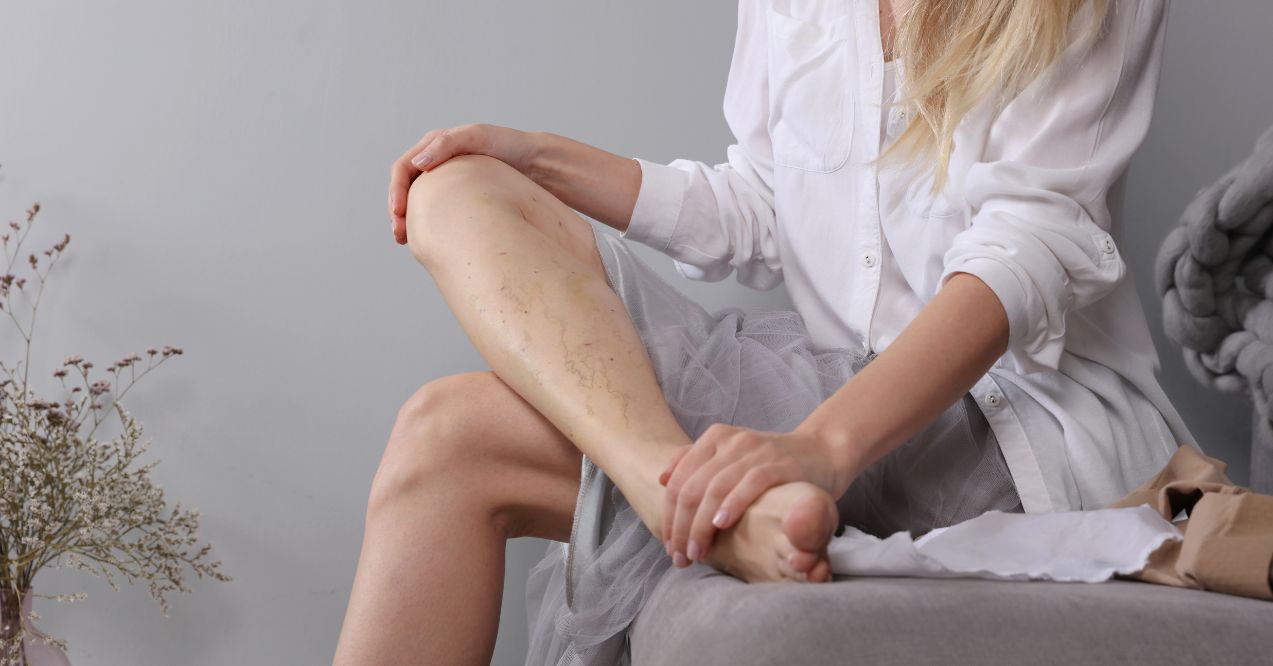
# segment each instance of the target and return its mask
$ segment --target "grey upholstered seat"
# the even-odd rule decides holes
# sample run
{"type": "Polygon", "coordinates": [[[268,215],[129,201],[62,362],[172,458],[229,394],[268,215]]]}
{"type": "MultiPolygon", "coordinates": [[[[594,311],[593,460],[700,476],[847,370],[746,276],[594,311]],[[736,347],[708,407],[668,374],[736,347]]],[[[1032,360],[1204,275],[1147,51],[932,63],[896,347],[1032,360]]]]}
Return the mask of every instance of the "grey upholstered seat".
{"type": "Polygon", "coordinates": [[[842,579],[830,584],[746,584],[700,565],[667,573],[629,632],[634,665],[859,664],[1057,664],[1249,665],[1273,662],[1273,603],[1219,594],[1126,581],[1095,584],[887,578],[842,579]]]}

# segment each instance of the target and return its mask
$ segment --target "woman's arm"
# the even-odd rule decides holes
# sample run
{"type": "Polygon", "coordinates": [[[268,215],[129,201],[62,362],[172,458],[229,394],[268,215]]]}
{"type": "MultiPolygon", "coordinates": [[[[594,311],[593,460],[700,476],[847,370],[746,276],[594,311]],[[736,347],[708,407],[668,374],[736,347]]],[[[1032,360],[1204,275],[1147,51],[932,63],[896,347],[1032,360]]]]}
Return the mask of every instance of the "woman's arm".
{"type": "Polygon", "coordinates": [[[621,232],[628,228],[641,186],[642,178],[640,164],[634,160],[559,135],[543,132],[528,133],[528,139],[532,148],[523,173],[572,208],[621,232]]]}
{"type": "Polygon", "coordinates": [[[622,232],[625,239],[641,242],[670,256],[683,277],[714,282],[736,272],[738,281],[754,289],[774,289],[782,280],[773,197],[773,165],[768,116],[766,0],[743,0],[738,3],[738,31],[725,91],[724,117],[736,141],[727,147],[725,161],[715,164],[680,158],[668,164],[625,158],[567,138],[543,132],[523,132],[484,123],[430,131],[392,165],[389,192],[389,211],[397,241],[406,242],[403,223],[408,187],[416,177],[453,156],[466,153],[483,153],[510,164],[573,208],[622,232]]]}
{"type": "Polygon", "coordinates": [[[1006,350],[1009,330],[1006,312],[996,295],[983,281],[967,273],[955,273],[891,345],[816,409],[795,430],[825,443],[835,467],[846,474],[833,496],[838,496],[861,471],[908,439],[962,397],[1006,350]]]}
{"type": "Polygon", "coordinates": [[[968,273],[955,273],[891,345],[825,401],[791,433],[769,433],[729,426],[715,426],[692,446],[682,448],[682,454],[661,478],[667,487],[666,505],[677,509],[664,513],[664,534],[670,535],[673,552],[682,552],[694,560],[704,557],[717,529],[730,528],[768,487],[804,479],[819,484],[834,497],[840,497],[859,473],[936,418],[975,383],[1006,350],[1009,332],[1008,316],[997,296],[984,282],[968,273]]]}
{"type": "MultiPolygon", "coordinates": [[[[1075,39],[1049,68],[994,115],[988,115],[967,135],[986,139],[963,176],[962,189],[971,219],[945,252],[939,292],[887,350],[816,411],[796,431],[782,435],[719,427],[689,448],[663,477],[668,487],[666,514],[674,514],[675,527],[664,532],[685,548],[692,529],[700,554],[706,545],[701,534],[711,534],[710,511],[697,511],[700,499],[728,496],[747,474],[749,489],[764,488],[793,479],[811,481],[835,491],[845,486],[844,480],[897,445],[897,440],[947,406],[1002,354],[1005,371],[1023,373],[1057,371],[1065,346],[1068,315],[1110,294],[1125,277],[1125,266],[1112,234],[1107,194],[1143,140],[1150,121],[1161,62],[1167,8],[1165,0],[1121,0],[1112,8],[1098,40],[1075,39]],[[763,469],[753,472],[730,462],[747,456],[763,469]],[[722,472],[715,477],[697,472],[705,460],[722,472]],[[732,441],[717,455],[721,437],[732,441]]],[[[745,504],[731,504],[715,523],[730,525],[745,504]]],[[[745,490],[744,498],[758,496],[759,491],[745,490]]]]}
{"type": "Polygon", "coordinates": [[[407,192],[416,178],[455,156],[465,154],[484,154],[501,160],[517,169],[573,208],[622,232],[627,229],[640,190],[642,177],[638,162],[577,141],[546,132],[526,132],[494,125],[476,123],[431,131],[391,165],[388,204],[392,230],[399,245],[406,243],[405,217],[407,192]]]}

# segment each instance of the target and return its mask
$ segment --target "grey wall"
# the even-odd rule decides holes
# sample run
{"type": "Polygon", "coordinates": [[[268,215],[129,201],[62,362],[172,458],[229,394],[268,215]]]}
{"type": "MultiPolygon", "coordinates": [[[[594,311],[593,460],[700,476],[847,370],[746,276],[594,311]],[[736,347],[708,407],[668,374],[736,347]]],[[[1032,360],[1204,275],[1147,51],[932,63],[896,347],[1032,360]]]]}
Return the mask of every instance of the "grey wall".
{"type": "MultiPolygon", "coordinates": [[[[203,532],[236,580],[228,584],[200,583],[164,620],[140,588],[114,593],[97,581],[62,571],[40,577],[43,592],[90,591],[90,600],[74,606],[41,605],[46,629],[70,640],[72,661],[82,664],[315,664],[330,660],[357,557],[366,492],[397,406],[417,385],[444,375],[486,367],[463,336],[427,276],[390,238],[383,212],[387,164],[428,128],[477,121],[562,133],[616,152],[667,161],[679,156],[718,161],[729,138],[719,110],[734,28],[733,3],[641,2],[417,2],[121,0],[113,3],[0,1],[0,215],[16,218],[32,199],[44,203],[45,241],[64,229],[74,235],[71,257],[51,289],[37,361],[48,367],[73,352],[106,362],[151,344],[182,345],[188,353],[138,388],[130,405],[148,426],[168,496],[203,510],[203,532]]],[[[1273,23],[1273,6],[1262,0],[1175,4],[1158,114],[1128,187],[1130,255],[1152,314],[1148,268],[1156,245],[1192,193],[1239,158],[1273,116],[1273,89],[1260,83],[1273,54],[1263,31],[1273,23]]],[[[1205,446],[1231,459],[1243,478],[1247,408],[1231,397],[1209,394],[1191,383],[1171,347],[1160,341],[1166,386],[1205,446]]],[[[495,663],[517,663],[525,638],[521,592],[526,568],[542,554],[543,542],[511,543],[504,622],[495,663]]],[[[707,304],[785,304],[781,292],[749,293],[734,284],[682,284],[707,304]]],[[[669,276],[666,259],[646,253],[669,276]]]]}
{"type": "Polygon", "coordinates": [[[1256,137],[1273,123],[1273,85],[1267,73],[1273,62],[1273,42],[1266,37],[1273,22],[1273,4],[1265,0],[1227,0],[1207,3],[1178,0],[1172,2],[1163,68],[1154,120],[1144,144],[1130,167],[1126,202],[1124,251],[1141,293],[1162,362],[1161,381],[1204,450],[1231,463],[1230,473],[1238,483],[1247,483],[1251,409],[1249,401],[1232,394],[1220,394],[1201,387],[1186,370],[1176,345],[1161,335],[1160,307],[1152,285],[1152,266],[1158,243],[1196,193],[1251,153],[1256,137]]]}

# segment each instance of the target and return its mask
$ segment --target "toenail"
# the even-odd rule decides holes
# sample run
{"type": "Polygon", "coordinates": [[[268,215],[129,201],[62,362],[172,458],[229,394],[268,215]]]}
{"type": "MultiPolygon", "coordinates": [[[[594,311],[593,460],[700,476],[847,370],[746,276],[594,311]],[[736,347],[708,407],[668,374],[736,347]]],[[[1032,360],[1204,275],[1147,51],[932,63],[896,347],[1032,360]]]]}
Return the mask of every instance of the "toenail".
{"type": "Polygon", "coordinates": [[[701,554],[700,548],[696,541],[690,540],[687,547],[688,560],[697,561],[701,554]]]}

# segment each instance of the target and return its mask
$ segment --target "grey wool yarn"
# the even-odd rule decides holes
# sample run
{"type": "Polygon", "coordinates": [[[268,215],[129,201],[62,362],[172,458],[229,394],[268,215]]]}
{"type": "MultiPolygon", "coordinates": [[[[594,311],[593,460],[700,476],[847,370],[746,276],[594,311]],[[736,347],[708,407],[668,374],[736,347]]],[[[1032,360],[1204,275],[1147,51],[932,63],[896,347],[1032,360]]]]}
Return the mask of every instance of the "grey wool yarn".
{"type": "Polygon", "coordinates": [[[1252,483],[1273,469],[1273,437],[1269,437],[1269,420],[1273,408],[1273,294],[1273,126],[1258,138],[1253,153],[1210,186],[1202,190],[1184,211],[1180,225],[1169,234],[1161,246],[1155,264],[1155,284],[1163,303],[1163,326],[1168,337],[1182,346],[1185,362],[1194,376],[1204,384],[1222,391],[1248,393],[1256,408],[1256,446],[1253,452],[1252,483]]]}

